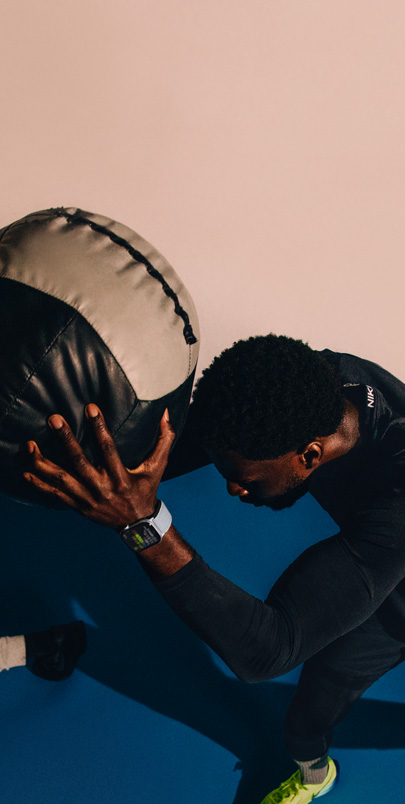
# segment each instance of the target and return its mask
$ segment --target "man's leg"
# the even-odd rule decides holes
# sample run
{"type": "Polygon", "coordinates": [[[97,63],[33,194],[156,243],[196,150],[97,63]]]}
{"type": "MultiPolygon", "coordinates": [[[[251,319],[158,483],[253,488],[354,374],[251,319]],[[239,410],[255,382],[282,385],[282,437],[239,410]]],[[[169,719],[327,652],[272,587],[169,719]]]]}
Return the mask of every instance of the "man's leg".
{"type": "Polygon", "coordinates": [[[366,678],[360,679],[329,674],[327,669],[321,663],[311,659],[304,665],[296,692],[290,705],[285,724],[285,738],[288,749],[301,772],[301,780],[303,784],[320,784],[328,773],[329,749],[332,739],[334,726],[340,722],[375,679],[366,678]]]}
{"type": "Polygon", "coordinates": [[[377,617],[373,615],[369,620],[328,646],[304,664],[298,685],[287,714],[285,725],[285,737],[287,746],[299,769],[289,781],[265,797],[263,804],[270,804],[274,801],[289,801],[286,785],[290,784],[293,804],[304,804],[330,789],[336,776],[328,754],[334,726],[341,721],[369,686],[405,658],[405,642],[387,634],[377,617]],[[279,798],[283,789],[286,798],[279,798]]]}
{"type": "Polygon", "coordinates": [[[379,621],[377,615],[373,615],[370,619],[328,646],[304,664],[298,686],[287,715],[285,729],[287,746],[296,760],[308,761],[327,754],[332,738],[334,726],[343,719],[355,703],[372,683],[403,660],[405,653],[405,641],[397,639],[389,635],[379,621]]]}

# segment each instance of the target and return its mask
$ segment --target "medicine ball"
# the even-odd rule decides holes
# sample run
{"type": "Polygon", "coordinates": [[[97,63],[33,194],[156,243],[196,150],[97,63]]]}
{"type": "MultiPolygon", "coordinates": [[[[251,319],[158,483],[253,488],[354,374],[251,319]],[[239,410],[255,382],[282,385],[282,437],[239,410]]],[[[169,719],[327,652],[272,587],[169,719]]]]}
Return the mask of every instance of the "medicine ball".
{"type": "Polygon", "coordinates": [[[48,415],[57,412],[65,417],[89,458],[94,455],[91,430],[84,417],[84,405],[94,401],[102,410],[124,464],[130,468],[137,466],[153,448],[157,438],[160,420],[167,406],[177,436],[184,423],[192,388],[198,352],[198,319],[190,296],[174,270],[157,250],[132,230],[110,219],[74,208],[57,208],[34,213],[0,230],[0,492],[25,500],[50,505],[46,496],[41,495],[22,478],[22,472],[30,466],[23,446],[28,439],[36,440],[43,454],[66,467],[66,460],[47,424],[48,415]]]}

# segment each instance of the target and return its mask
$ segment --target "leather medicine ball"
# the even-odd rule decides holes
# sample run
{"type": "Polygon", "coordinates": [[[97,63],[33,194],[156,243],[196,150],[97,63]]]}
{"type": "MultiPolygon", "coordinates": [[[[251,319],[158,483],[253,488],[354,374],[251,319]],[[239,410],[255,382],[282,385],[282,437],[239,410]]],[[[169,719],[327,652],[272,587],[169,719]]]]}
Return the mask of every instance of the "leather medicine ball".
{"type": "Polygon", "coordinates": [[[178,436],[184,423],[191,393],[198,354],[198,319],[191,297],[173,269],[156,249],[129,228],[105,217],[73,208],[57,208],[31,214],[0,230],[0,492],[25,500],[50,505],[47,497],[36,492],[21,476],[29,466],[24,447],[26,440],[35,439],[44,455],[58,463],[68,466],[47,423],[48,416],[57,411],[65,417],[88,456],[94,455],[91,430],[84,417],[84,406],[91,401],[97,403],[103,412],[124,464],[131,469],[139,464],[154,447],[164,409],[168,407],[172,424],[178,436]]]}

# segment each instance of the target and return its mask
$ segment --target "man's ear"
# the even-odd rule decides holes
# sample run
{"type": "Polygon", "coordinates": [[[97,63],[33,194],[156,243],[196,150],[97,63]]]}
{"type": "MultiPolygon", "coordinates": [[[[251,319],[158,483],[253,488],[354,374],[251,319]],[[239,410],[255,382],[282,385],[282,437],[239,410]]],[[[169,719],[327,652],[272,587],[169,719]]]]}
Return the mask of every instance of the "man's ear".
{"type": "Polygon", "coordinates": [[[307,445],[300,455],[301,462],[305,467],[306,470],[313,470],[317,468],[320,464],[322,460],[323,454],[323,449],[322,445],[318,442],[312,442],[307,445]]]}

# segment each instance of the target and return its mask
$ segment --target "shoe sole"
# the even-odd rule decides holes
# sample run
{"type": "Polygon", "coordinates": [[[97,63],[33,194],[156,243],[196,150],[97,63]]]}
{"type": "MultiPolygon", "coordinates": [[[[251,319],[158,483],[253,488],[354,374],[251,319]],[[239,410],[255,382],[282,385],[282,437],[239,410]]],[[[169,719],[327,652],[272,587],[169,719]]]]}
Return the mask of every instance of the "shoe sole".
{"type": "Polygon", "coordinates": [[[339,764],[337,760],[333,760],[336,768],[336,775],[334,779],[330,782],[330,784],[325,787],[320,793],[316,794],[313,798],[317,798],[321,797],[329,792],[334,788],[338,781],[340,770],[339,764]]]}

